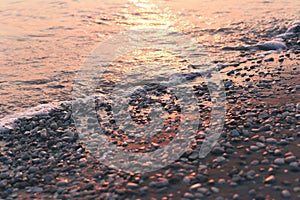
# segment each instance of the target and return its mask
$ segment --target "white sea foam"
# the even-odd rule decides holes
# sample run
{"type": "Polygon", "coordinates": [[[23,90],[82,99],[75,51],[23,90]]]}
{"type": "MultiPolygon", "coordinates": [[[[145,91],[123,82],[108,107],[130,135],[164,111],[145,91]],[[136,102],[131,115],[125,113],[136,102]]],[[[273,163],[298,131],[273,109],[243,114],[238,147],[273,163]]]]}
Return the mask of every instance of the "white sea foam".
{"type": "MultiPolygon", "coordinates": [[[[62,108],[61,105],[63,104],[68,105],[72,104],[68,101],[63,101],[65,102],[54,102],[46,104],[42,104],[32,108],[27,109],[27,110],[9,115],[1,119],[0,120],[0,128],[1,126],[4,131],[3,127],[6,128],[10,129],[14,128],[15,124],[15,121],[22,118],[27,118],[29,119],[35,116],[46,115],[52,110],[55,109],[62,108]]],[[[0,131],[1,133],[1,129],[0,131]]]]}

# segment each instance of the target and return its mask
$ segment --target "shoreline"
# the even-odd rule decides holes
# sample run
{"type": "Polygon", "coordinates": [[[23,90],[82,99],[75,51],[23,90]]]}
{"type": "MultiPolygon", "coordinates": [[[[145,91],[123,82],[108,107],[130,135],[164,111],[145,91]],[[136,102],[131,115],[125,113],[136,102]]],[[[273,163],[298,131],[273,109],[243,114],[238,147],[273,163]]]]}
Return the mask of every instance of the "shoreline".
{"type": "Polygon", "coordinates": [[[32,109],[31,115],[25,114],[25,119],[19,120],[13,124],[7,124],[11,129],[9,133],[1,134],[1,164],[0,187],[2,198],[32,198],[79,199],[83,198],[118,199],[143,199],[147,198],[164,199],[246,199],[250,198],[261,199],[296,199],[300,197],[300,180],[296,175],[300,170],[299,163],[300,107],[298,86],[300,81],[297,75],[298,68],[292,64],[299,61],[299,52],[287,51],[271,54],[264,58],[257,57],[253,60],[234,66],[229,66],[221,70],[224,80],[228,101],[225,126],[218,144],[206,158],[198,159],[197,153],[205,135],[200,131],[190,149],[171,165],[157,171],[145,174],[129,174],[105,166],[91,156],[80,143],[70,119],[70,103],[66,102],[63,107],[60,102],[54,103],[50,110],[45,104],[32,109]],[[280,68],[283,73],[277,74],[280,68]]]}

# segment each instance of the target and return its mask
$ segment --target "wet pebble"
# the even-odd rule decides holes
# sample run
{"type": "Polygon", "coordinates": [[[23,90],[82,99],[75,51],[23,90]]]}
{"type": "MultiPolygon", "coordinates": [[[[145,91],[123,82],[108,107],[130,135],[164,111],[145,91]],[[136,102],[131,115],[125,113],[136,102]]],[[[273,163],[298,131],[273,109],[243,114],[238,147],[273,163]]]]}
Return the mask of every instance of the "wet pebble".
{"type": "Polygon", "coordinates": [[[273,175],[271,175],[266,178],[264,180],[265,183],[274,183],[275,181],[275,176],[273,175]]]}
{"type": "Polygon", "coordinates": [[[282,190],[281,194],[283,198],[290,198],[291,196],[291,194],[288,190],[284,189],[286,190],[282,190]]]}
{"type": "Polygon", "coordinates": [[[277,158],[274,160],[274,164],[281,165],[285,164],[285,159],[283,158],[277,158]]]}

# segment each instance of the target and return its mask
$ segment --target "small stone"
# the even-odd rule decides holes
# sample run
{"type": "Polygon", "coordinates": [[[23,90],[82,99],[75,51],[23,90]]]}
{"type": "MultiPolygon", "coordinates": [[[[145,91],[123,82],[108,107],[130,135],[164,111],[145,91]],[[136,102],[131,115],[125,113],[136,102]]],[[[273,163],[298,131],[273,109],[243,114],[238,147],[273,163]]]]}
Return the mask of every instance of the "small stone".
{"type": "Polygon", "coordinates": [[[39,194],[43,192],[43,189],[39,187],[34,187],[32,190],[33,193],[38,193],[39,194]]]}
{"type": "Polygon", "coordinates": [[[250,164],[254,166],[258,165],[259,163],[259,161],[257,160],[253,160],[253,162],[252,160],[250,164]]]}
{"type": "Polygon", "coordinates": [[[299,193],[300,193],[300,187],[294,187],[293,190],[294,192],[299,193]]]}
{"type": "Polygon", "coordinates": [[[222,178],[221,178],[218,180],[218,184],[225,184],[226,182],[226,180],[222,178]]]}
{"type": "Polygon", "coordinates": [[[203,194],[206,194],[208,191],[208,189],[203,187],[199,188],[198,187],[197,191],[203,194]]]}
{"type": "Polygon", "coordinates": [[[270,163],[268,159],[264,159],[261,161],[261,165],[262,164],[266,165],[270,163]]]}
{"type": "Polygon", "coordinates": [[[1,126],[0,127],[0,134],[5,134],[9,133],[9,129],[5,127],[1,126]]]}
{"type": "Polygon", "coordinates": [[[277,158],[274,160],[274,164],[281,165],[285,164],[285,162],[284,158],[277,158]]]}
{"type": "Polygon", "coordinates": [[[93,190],[94,188],[94,187],[93,183],[89,183],[87,184],[84,186],[83,186],[82,190],[93,190]]]}
{"type": "Polygon", "coordinates": [[[187,157],[191,160],[194,160],[198,158],[199,156],[199,152],[195,151],[191,151],[193,152],[187,157]]]}
{"type": "Polygon", "coordinates": [[[168,185],[169,183],[167,179],[165,178],[161,178],[157,181],[159,182],[156,182],[155,186],[158,187],[163,187],[168,185]]]}
{"type": "Polygon", "coordinates": [[[258,146],[260,148],[264,148],[266,145],[264,143],[260,142],[256,142],[256,146],[258,146]]]}
{"type": "MultiPolygon", "coordinates": [[[[300,112],[300,104],[299,102],[296,106],[297,111],[300,112]]],[[[0,130],[0,132],[1,132],[1,131],[0,130]]]]}
{"type": "Polygon", "coordinates": [[[1,173],[0,175],[0,179],[7,179],[9,176],[9,174],[7,173],[1,173]]]}
{"type": "Polygon", "coordinates": [[[300,166],[299,165],[297,162],[292,162],[288,164],[290,165],[289,166],[296,168],[300,166]]]}
{"type": "Polygon", "coordinates": [[[250,189],[248,192],[249,195],[251,196],[255,196],[256,194],[256,190],[254,189],[250,189]]]}
{"type": "Polygon", "coordinates": [[[282,139],[277,143],[280,145],[286,145],[290,143],[286,140],[284,139],[282,139]]]}
{"type": "Polygon", "coordinates": [[[250,147],[251,152],[252,151],[256,151],[260,148],[258,146],[252,145],[250,147]]]}
{"type": "Polygon", "coordinates": [[[127,183],[127,188],[131,189],[135,189],[138,188],[138,184],[132,182],[128,182],[130,183],[127,183]]]}
{"type": "Polygon", "coordinates": [[[277,156],[278,156],[282,155],[282,151],[279,149],[275,149],[274,151],[274,155],[277,156]]]}
{"type": "Polygon", "coordinates": [[[274,58],[272,57],[265,59],[265,62],[273,62],[274,60],[274,58]]]}
{"type": "Polygon", "coordinates": [[[267,183],[271,183],[275,182],[275,176],[273,175],[268,176],[267,178],[265,178],[264,182],[267,183]]]}
{"type": "Polygon", "coordinates": [[[53,130],[57,130],[58,126],[56,122],[52,122],[50,125],[50,128],[53,130]]]}
{"type": "Polygon", "coordinates": [[[42,139],[47,139],[48,135],[47,130],[45,129],[43,129],[39,132],[42,139]]]}
{"type": "Polygon", "coordinates": [[[186,192],[185,192],[183,196],[185,199],[193,199],[194,197],[194,195],[190,193],[186,192]]]}
{"type": "Polygon", "coordinates": [[[201,187],[203,185],[201,183],[197,183],[193,185],[190,187],[190,190],[195,190],[201,187]]]}
{"type": "Polygon", "coordinates": [[[232,198],[234,200],[239,200],[240,199],[238,194],[234,194],[232,198]]]}
{"type": "Polygon", "coordinates": [[[251,170],[247,172],[247,178],[249,179],[253,179],[256,173],[254,170],[251,170]]]}
{"type": "Polygon", "coordinates": [[[61,187],[63,187],[67,185],[67,182],[65,181],[58,181],[56,184],[56,186],[61,187]]]}
{"type": "Polygon", "coordinates": [[[267,138],[266,141],[266,143],[271,144],[276,144],[277,142],[278,141],[274,138],[267,138]]]}
{"type": "Polygon", "coordinates": [[[37,167],[31,166],[30,168],[29,166],[28,172],[31,173],[36,173],[39,169],[37,167]]]}
{"type": "Polygon", "coordinates": [[[231,132],[231,136],[234,137],[239,137],[240,135],[240,133],[235,129],[234,128],[231,132]]]}
{"type": "Polygon", "coordinates": [[[217,157],[215,160],[214,158],[214,162],[220,163],[226,160],[226,158],[222,156],[217,157]]]}
{"type": "Polygon", "coordinates": [[[289,191],[285,189],[284,191],[283,189],[281,193],[282,197],[287,198],[291,197],[291,195],[289,191]]]}
{"type": "Polygon", "coordinates": [[[210,188],[213,193],[219,193],[220,189],[219,191],[219,188],[215,187],[212,187],[210,188]]]}
{"type": "Polygon", "coordinates": [[[4,180],[0,181],[0,188],[5,188],[7,185],[7,180],[4,180]]]}
{"type": "Polygon", "coordinates": [[[218,155],[222,155],[224,152],[224,148],[222,147],[216,146],[218,147],[214,147],[212,150],[212,154],[218,155]]]}
{"type": "Polygon", "coordinates": [[[296,161],[296,157],[291,155],[292,156],[289,156],[284,159],[286,161],[284,162],[290,163],[294,161],[296,161]]]}

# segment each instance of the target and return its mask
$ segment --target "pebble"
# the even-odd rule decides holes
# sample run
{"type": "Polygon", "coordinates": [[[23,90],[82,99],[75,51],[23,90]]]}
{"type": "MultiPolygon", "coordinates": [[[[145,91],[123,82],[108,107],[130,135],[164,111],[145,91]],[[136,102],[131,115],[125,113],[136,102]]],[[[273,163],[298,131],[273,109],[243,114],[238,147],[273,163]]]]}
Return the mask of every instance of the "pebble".
{"type": "Polygon", "coordinates": [[[208,189],[203,187],[201,187],[197,189],[197,191],[203,194],[206,194],[208,191],[208,189]]]}
{"type": "Polygon", "coordinates": [[[247,172],[247,178],[249,179],[253,179],[256,173],[254,170],[251,170],[247,172]]]}
{"type": "Polygon", "coordinates": [[[285,159],[283,158],[277,158],[274,160],[274,164],[281,165],[285,164],[285,159]]]}
{"type": "Polygon", "coordinates": [[[222,155],[224,152],[224,148],[222,147],[216,146],[218,147],[214,147],[212,150],[212,153],[216,155],[222,155]]]}
{"type": "Polygon", "coordinates": [[[266,143],[271,144],[276,144],[277,142],[278,141],[274,138],[267,138],[266,141],[266,143]]]}
{"type": "Polygon", "coordinates": [[[296,162],[293,162],[289,163],[289,166],[296,168],[300,167],[298,166],[300,165],[296,162]]]}
{"type": "Polygon", "coordinates": [[[0,126],[0,134],[5,134],[9,133],[9,129],[5,127],[0,126]]]}
{"type": "Polygon", "coordinates": [[[259,150],[259,147],[255,145],[251,145],[250,148],[251,151],[255,151],[259,150]]]}
{"type": "Polygon", "coordinates": [[[163,187],[168,185],[169,183],[168,179],[164,178],[160,178],[156,184],[154,185],[157,187],[163,187]]]}
{"type": "Polygon", "coordinates": [[[191,160],[194,160],[198,158],[199,156],[199,152],[197,151],[192,151],[192,152],[189,156],[190,161],[191,160]]]}
{"type": "Polygon", "coordinates": [[[240,198],[238,194],[234,194],[232,198],[234,200],[239,200],[240,198]]]}
{"type": "Polygon", "coordinates": [[[251,196],[255,196],[256,194],[256,190],[254,189],[250,189],[248,192],[249,195],[251,196]]]}
{"type": "Polygon", "coordinates": [[[240,133],[235,129],[234,128],[231,132],[231,136],[234,137],[239,137],[240,135],[240,133]]]}
{"type": "Polygon", "coordinates": [[[219,188],[215,187],[212,187],[210,188],[213,193],[219,193],[220,189],[219,191],[219,188]]]}
{"type": "Polygon", "coordinates": [[[202,186],[202,184],[201,183],[197,183],[193,185],[190,187],[190,190],[196,190],[202,186]]]}
{"type": "Polygon", "coordinates": [[[259,163],[259,161],[257,160],[253,160],[253,162],[252,160],[250,164],[254,166],[258,165],[259,163]]]}
{"type": "Polygon", "coordinates": [[[48,135],[47,130],[46,129],[42,129],[39,133],[42,139],[47,139],[48,135]]]}
{"type": "Polygon", "coordinates": [[[290,198],[291,197],[291,193],[287,190],[285,189],[284,191],[283,189],[281,193],[282,197],[286,198],[290,198]]]}
{"type": "Polygon", "coordinates": [[[137,184],[132,182],[128,182],[130,183],[127,183],[127,188],[134,189],[138,188],[140,186],[137,184]]]}
{"type": "Polygon", "coordinates": [[[289,163],[295,161],[296,161],[296,157],[294,156],[289,156],[284,159],[285,161],[285,162],[289,163]]]}
{"type": "Polygon", "coordinates": [[[265,183],[274,183],[275,181],[275,176],[273,175],[271,175],[266,178],[264,180],[265,183]]]}
{"type": "Polygon", "coordinates": [[[56,186],[61,187],[63,187],[67,185],[67,182],[65,181],[58,181],[56,184],[56,186]]]}
{"type": "Polygon", "coordinates": [[[214,162],[220,163],[226,160],[226,158],[222,156],[217,157],[215,160],[214,158],[214,162]]]}
{"type": "Polygon", "coordinates": [[[31,173],[35,173],[39,171],[40,170],[36,167],[33,166],[29,167],[28,172],[31,173]]]}
{"type": "Polygon", "coordinates": [[[194,195],[190,193],[186,192],[185,192],[183,196],[185,199],[193,199],[194,197],[194,195]]]}
{"type": "Polygon", "coordinates": [[[300,193],[300,187],[294,187],[293,190],[295,193],[300,193]]]}
{"type": "Polygon", "coordinates": [[[279,149],[275,149],[274,151],[274,155],[277,156],[278,156],[282,155],[282,151],[279,149]]]}

